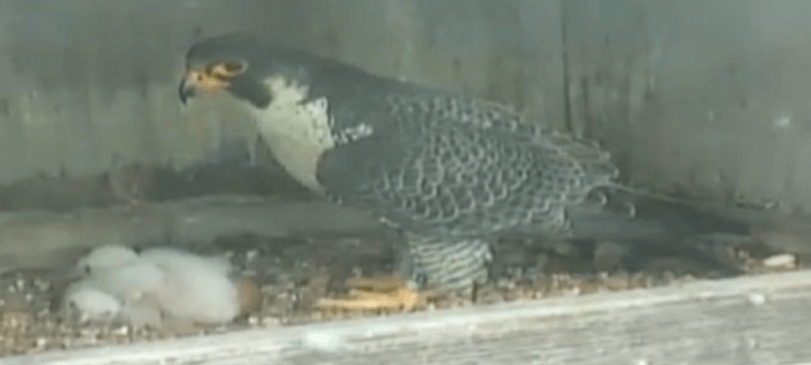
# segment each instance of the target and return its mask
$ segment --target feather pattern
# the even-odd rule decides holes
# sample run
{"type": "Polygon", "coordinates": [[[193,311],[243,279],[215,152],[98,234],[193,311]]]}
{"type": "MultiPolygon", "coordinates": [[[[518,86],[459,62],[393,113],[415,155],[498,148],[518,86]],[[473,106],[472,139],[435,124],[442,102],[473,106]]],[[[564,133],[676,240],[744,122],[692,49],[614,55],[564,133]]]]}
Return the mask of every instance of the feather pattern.
{"type": "MultiPolygon", "coordinates": [[[[401,91],[381,97],[366,98],[366,110],[380,110],[374,124],[375,135],[351,144],[340,145],[325,154],[319,167],[319,179],[329,194],[347,204],[365,207],[403,228],[452,236],[481,236],[530,227],[538,232],[565,233],[568,227],[565,211],[567,206],[580,203],[595,186],[610,185],[617,172],[608,155],[593,144],[521,120],[520,114],[507,107],[492,103],[421,89],[413,92],[401,91]]],[[[331,103],[335,119],[342,119],[345,112],[339,96],[331,103]]]]}
{"type": "MultiPolygon", "coordinates": [[[[595,143],[546,127],[544,121],[525,121],[519,112],[505,105],[374,75],[354,66],[245,34],[232,34],[202,40],[190,48],[186,58],[188,70],[212,67],[224,61],[248,64],[246,71],[229,80],[228,91],[252,112],[268,140],[276,149],[275,155],[300,182],[342,204],[366,210],[405,232],[412,260],[435,282],[470,284],[464,278],[481,278],[490,255],[487,247],[500,235],[517,233],[547,236],[595,236],[627,230],[632,235],[704,233],[717,226],[709,224],[712,215],[660,200],[613,193],[630,191],[613,182],[619,174],[608,153],[595,143]],[[629,207],[639,202],[650,208],[629,207]],[[632,213],[650,213],[649,219],[632,213]],[[310,139],[290,136],[319,136],[310,139]],[[683,223],[674,224],[662,218],[683,223]]],[[[179,87],[181,101],[193,93],[186,82],[196,82],[186,75],[179,87]]],[[[745,231],[746,226],[728,225],[732,230],[745,231]]]]}

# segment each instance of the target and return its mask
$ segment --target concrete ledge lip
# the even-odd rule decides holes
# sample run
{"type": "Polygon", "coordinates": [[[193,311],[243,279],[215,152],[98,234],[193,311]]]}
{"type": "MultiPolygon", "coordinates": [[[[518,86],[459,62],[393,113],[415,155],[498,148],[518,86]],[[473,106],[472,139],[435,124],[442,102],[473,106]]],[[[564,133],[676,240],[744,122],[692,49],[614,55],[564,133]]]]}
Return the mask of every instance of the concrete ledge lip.
{"type": "MultiPolygon", "coordinates": [[[[516,333],[524,333],[526,338],[555,327],[555,336],[565,336],[567,331],[581,332],[595,324],[605,328],[605,323],[633,323],[645,320],[644,313],[653,314],[652,318],[667,316],[680,323],[679,316],[685,316],[687,328],[705,325],[691,317],[706,307],[709,313],[716,313],[707,326],[726,326],[727,321],[741,327],[741,317],[747,314],[724,310],[719,314],[718,308],[732,306],[769,313],[767,306],[800,299],[811,302],[811,271],[797,271],[715,281],[698,281],[658,288],[544,299],[430,312],[426,312],[267,329],[260,329],[128,345],[69,350],[3,359],[0,364],[91,364],[95,365],[152,364],[223,364],[300,363],[306,359],[310,363],[357,364],[372,364],[384,354],[437,347],[453,350],[460,346],[475,348],[482,338],[507,338],[516,333]],[[625,317],[641,316],[638,320],[625,317]]],[[[594,341],[573,333],[573,340],[564,348],[554,348],[557,352],[576,351],[594,341]]],[[[634,343],[634,333],[626,328],[613,334],[612,342],[634,343]]],[[[551,349],[541,350],[545,345],[559,341],[543,334],[532,352],[537,354],[551,349]]],[[[653,339],[645,347],[653,350],[659,346],[673,346],[653,339]]],[[[495,346],[487,356],[518,356],[518,353],[499,354],[495,346]]],[[[414,359],[404,358],[390,363],[412,364],[414,359]]],[[[757,328],[741,328],[740,332],[757,331],[757,328]]]]}

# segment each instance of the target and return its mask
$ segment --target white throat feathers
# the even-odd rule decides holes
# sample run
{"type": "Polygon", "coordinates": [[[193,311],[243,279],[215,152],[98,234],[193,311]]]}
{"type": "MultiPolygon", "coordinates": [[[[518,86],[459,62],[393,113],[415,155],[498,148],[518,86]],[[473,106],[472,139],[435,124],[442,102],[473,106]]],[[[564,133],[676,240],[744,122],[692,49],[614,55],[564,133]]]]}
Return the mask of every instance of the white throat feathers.
{"type": "Polygon", "coordinates": [[[367,124],[361,123],[336,131],[333,118],[329,113],[329,101],[323,97],[303,103],[309,96],[309,86],[292,83],[281,77],[269,77],[264,83],[272,96],[272,101],[266,109],[250,108],[256,121],[258,132],[266,142],[273,155],[292,177],[311,190],[323,194],[324,190],[318,181],[316,175],[319,160],[322,154],[338,145],[348,143],[372,135],[373,129],[367,124]]]}
{"type": "Polygon", "coordinates": [[[335,146],[331,131],[332,122],[328,113],[328,102],[326,98],[321,98],[305,103],[301,102],[308,97],[309,87],[293,84],[280,77],[272,77],[266,80],[266,85],[273,98],[271,104],[265,109],[252,108],[259,132],[275,157],[291,176],[308,188],[321,194],[324,190],[317,180],[316,173],[319,159],[322,154],[335,146]]]}

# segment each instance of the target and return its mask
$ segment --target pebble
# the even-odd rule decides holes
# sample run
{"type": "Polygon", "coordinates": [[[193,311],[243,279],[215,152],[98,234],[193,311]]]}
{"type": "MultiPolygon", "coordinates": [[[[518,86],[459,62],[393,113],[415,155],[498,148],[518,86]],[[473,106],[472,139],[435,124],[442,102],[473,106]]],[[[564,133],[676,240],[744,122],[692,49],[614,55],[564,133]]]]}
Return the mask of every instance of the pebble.
{"type": "Polygon", "coordinates": [[[792,269],[796,267],[796,256],[792,254],[786,254],[780,254],[769,257],[763,260],[763,265],[770,268],[777,268],[792,269]]]}

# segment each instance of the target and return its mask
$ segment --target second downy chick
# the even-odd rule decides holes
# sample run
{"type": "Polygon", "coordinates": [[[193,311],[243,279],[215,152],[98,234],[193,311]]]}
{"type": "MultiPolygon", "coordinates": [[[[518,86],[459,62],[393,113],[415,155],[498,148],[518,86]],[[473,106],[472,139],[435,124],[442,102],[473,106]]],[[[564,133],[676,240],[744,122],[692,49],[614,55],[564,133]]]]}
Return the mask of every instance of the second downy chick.
{"type": "Polygon", "coordinates": [[[139,255],[129,248],[122,246],[104,246],[94,250],[77,264],[77,269],[84,274],[84,279],[70,286],[66,292],[65,303],[74,305],[82,313],[82,317],[91,320],[103,320],[112,316],[135,324],[161,325],[163,316],[178,320],[207,324],[221,324],[229,322],[240,314],[257,307],[257,303],[245,303],[240,290],[255,290],[255,287],[235,284],[230,278],[231,266],[225,257],[206,257],[170,248],[155,248],[147,250],[139,255]]]}

